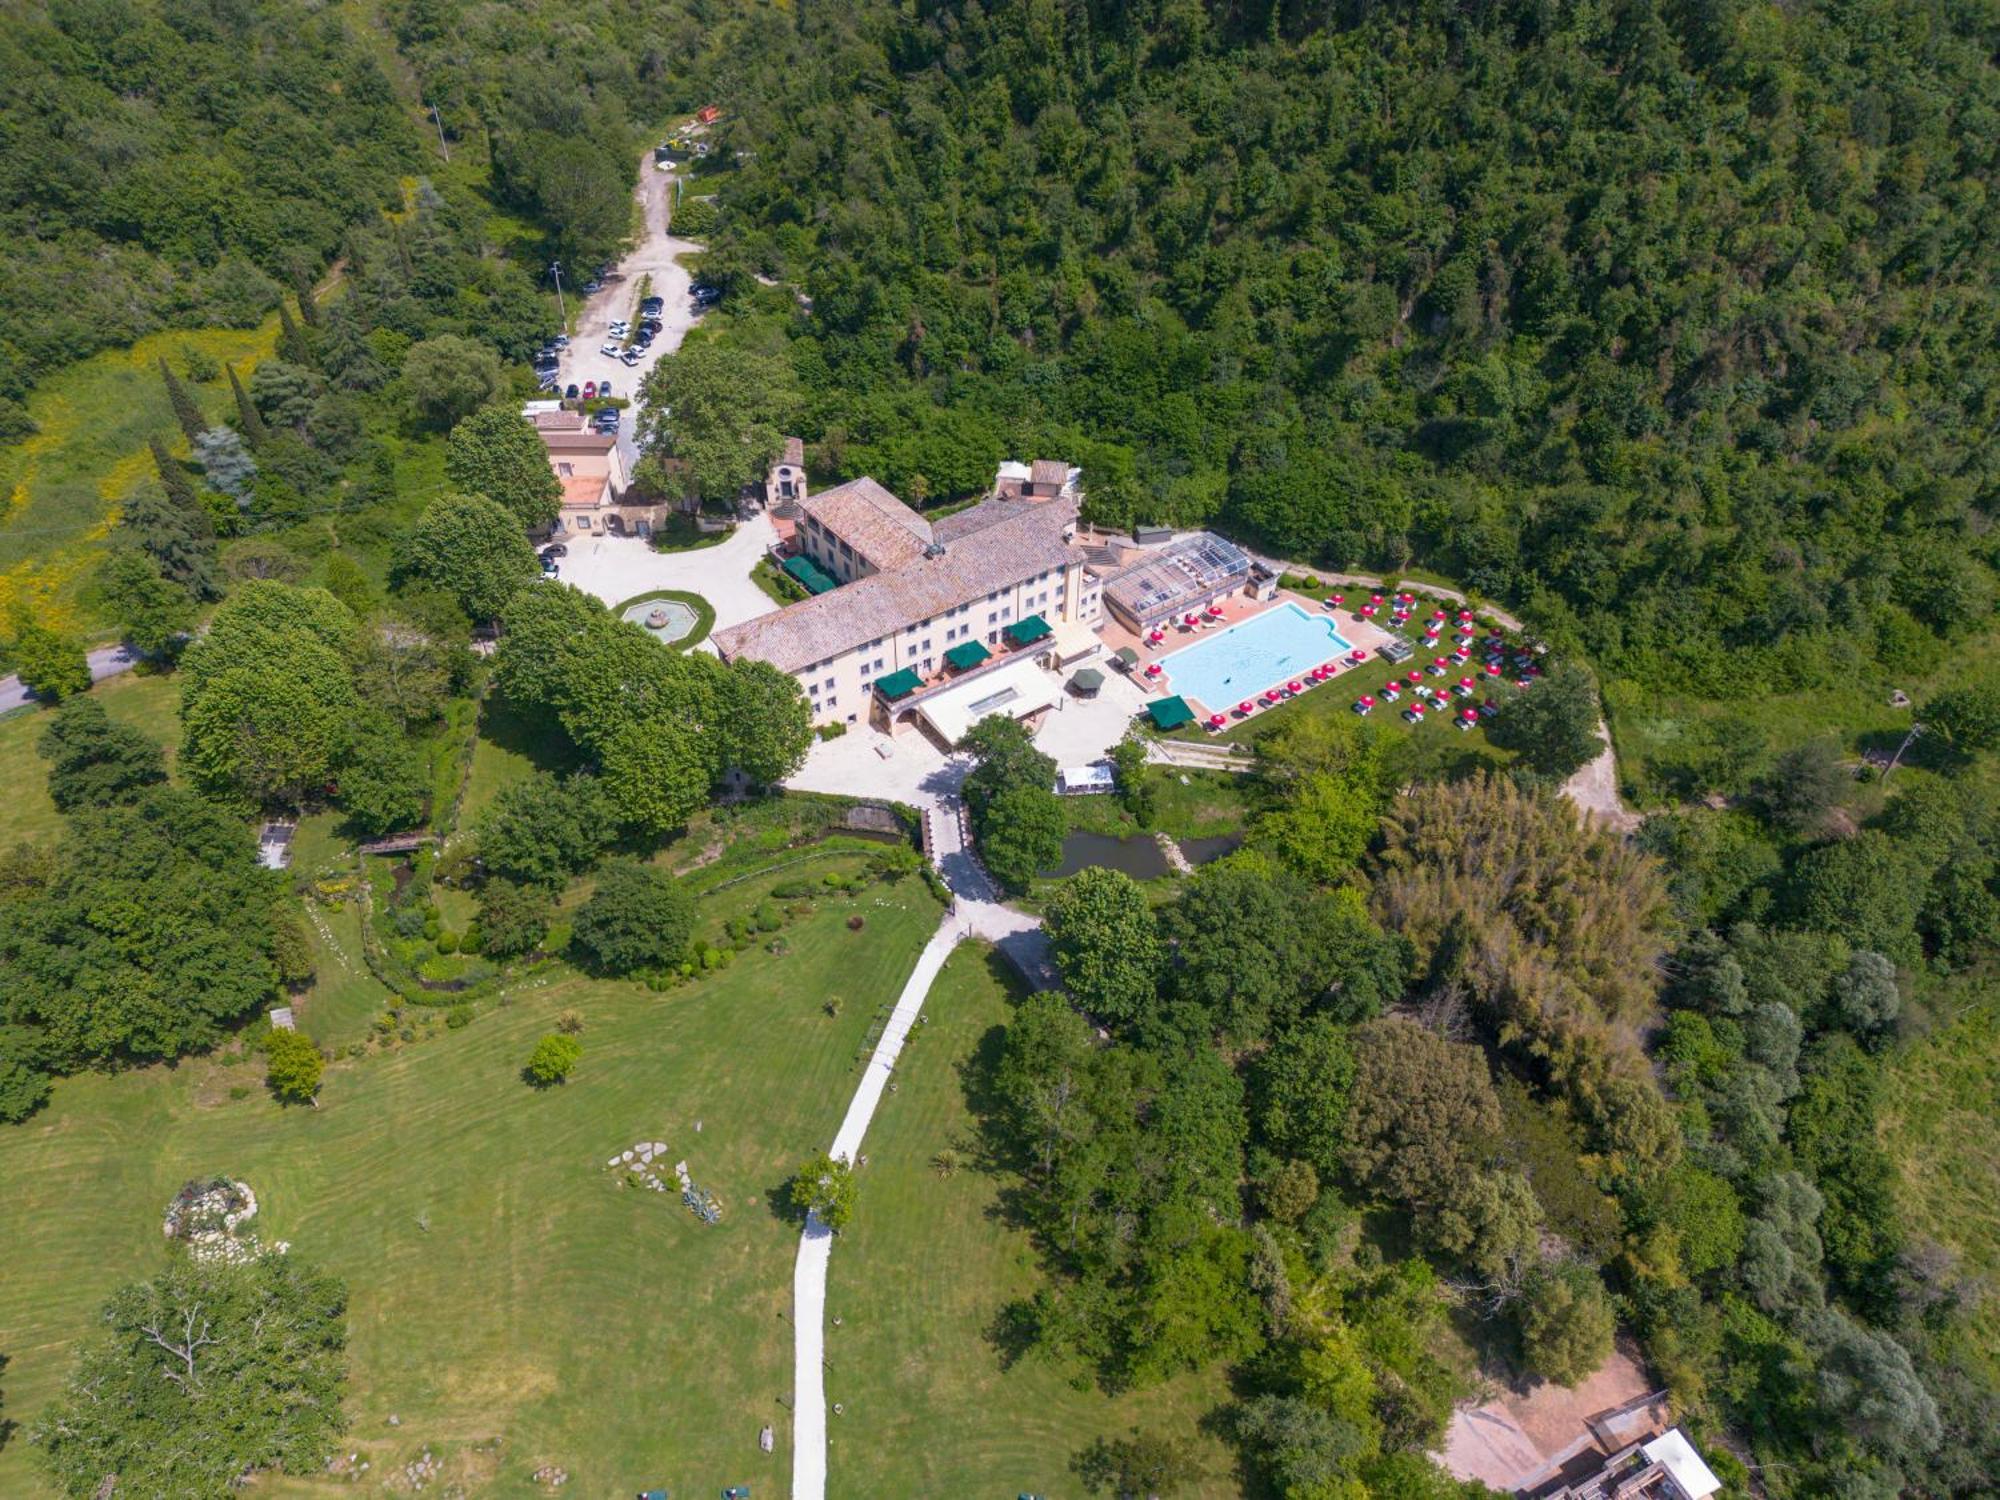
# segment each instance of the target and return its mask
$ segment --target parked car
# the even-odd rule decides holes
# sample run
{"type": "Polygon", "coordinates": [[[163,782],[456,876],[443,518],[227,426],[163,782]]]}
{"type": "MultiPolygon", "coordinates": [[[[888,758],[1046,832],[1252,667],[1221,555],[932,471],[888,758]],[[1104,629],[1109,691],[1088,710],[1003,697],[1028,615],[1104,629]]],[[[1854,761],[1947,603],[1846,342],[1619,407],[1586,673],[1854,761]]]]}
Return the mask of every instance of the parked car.
{"type": "Polygon", "coordinates": [[[557,349],[563,349],[568,347],[571,341],[569,336],[565,333],[556,335],[552,341],[553,347],[557,349]]]}
{"type": "Polygon", "coordinates": [[[556,577],[558,573],[558,566],[556,558],[545,556],[541,560],[540,566],[544,576],[550,578],[556,577]]]}
{"type": "Polygon", "coordinates": [[[602,290],[604,283],[599,279],[593,278],[584,283],[582,290],[587,294],[594,294],[602,290]]]}
{"type": "Polygon", "coordinates": [[[564,393],[565,399],[572,400],[576,400],[580,398],[580,389],[577,384],[571,383],[567,387],[564,393]]]}
{"type": "Polygon", "coordinates": [[[620,362],[629,368],[638,366],[641,361],[641,354],[636,350],[626,351],[620,362]]]}
{"type": "Polygon", "coordinates": [[[649,296],[640,303],[640,312],[642,317],[658,316],[664,312],[664,298],[657,296],[649,296]]]}
{"type": "Polygon", "coordinates": [[[564,557],[568,554],[566,545],[561,543],[552,543],[542,548],[539,554],[544,560],[564,557]]]}
{"type": "Polygon", "coordinates": [[[601,398],[609,398],[612,394],[612,382],[608,379],[598,382],[597,395],[601,398]]]}
{"type": "Polygon", "coordinates": [[[598,392],[597,382],[587,380],[582,387],[582,398],[586,400],[594,399],[598,392]]]}

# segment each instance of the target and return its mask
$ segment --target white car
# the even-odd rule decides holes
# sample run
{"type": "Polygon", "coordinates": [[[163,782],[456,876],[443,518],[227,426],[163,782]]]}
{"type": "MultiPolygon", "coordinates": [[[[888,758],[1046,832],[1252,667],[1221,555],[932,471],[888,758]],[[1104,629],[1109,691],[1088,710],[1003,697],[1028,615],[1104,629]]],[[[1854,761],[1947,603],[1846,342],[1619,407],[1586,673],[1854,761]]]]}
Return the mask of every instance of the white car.
{"type": "Polygon", "coordinates": [[[604,357],[617,358],[623,354],[623,348],[610,342],[600,347],[599,354],[604,357]]]}
{"type": "Polygon", "coordinates": [[[640,362],[640,354],[636,351],[627,350],[620,356],[621,362],[628,367],[636,367],[640,362]]]}

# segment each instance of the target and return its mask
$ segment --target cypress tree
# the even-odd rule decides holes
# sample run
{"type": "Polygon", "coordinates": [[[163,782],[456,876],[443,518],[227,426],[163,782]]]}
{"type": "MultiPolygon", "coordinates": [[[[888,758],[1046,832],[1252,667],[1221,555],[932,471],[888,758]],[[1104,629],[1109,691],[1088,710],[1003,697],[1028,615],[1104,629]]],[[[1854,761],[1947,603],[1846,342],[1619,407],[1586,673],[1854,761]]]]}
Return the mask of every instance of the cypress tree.
{"type": "Polygon", "coordinates": [[[292,264],[292,278],[301,316],[307,326],[317,328],[321,326],[321,314],[315,298],[313,277],[309,268],[304,262],[295,260],[292,264]]]}
{"type": "Polygon", "coordinates": [[[277,307],[281,328],[278,346],[280,355],[291,363],[310,368],[315,362],[311,349],[289,309],[281,297],[277,307]]]}
{"type": "Polygon", "coordinates": [[[159,368],[175,416],[190,445],[209,425],[185,386],[169,367],[164,357],[159,359],[159,368]]]}
{"type": "Polygon", "coordinates": [[[238,411],[239,425],[244,437],[254,448],[260,446],[268,436],[268,430],[232,366],[225,366],[238,411]]]}
{"type": "Polygon", "coordinates": [[[158,437],[154,436],[148,438],[148,445],[163,487],[169,499],[192,515],[206,517],[191,479],[184,469],[174,461],[158,437]]]}

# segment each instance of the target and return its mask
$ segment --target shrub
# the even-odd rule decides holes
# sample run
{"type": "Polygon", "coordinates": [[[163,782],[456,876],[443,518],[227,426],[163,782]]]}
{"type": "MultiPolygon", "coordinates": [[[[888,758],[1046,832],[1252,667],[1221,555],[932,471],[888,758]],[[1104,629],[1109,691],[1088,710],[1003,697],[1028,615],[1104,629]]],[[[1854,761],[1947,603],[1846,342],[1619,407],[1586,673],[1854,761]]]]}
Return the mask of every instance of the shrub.
{"type": "Polygon", "coordinates": [[[436,947],[441,954],[452,954],[458,952],[461,942],[459,935],[448,930],[442,930],[436,938],[436,947]]]}
{"type": "Polygon", "coordinates": [[[448,1029],[460,1029],[469,1024],[473,1017],[472,1006],[462,1002],[452,1006],[446,1013],[445,1022],[448,1029]]]}
{"type": "Polygon", "coordinates": [[[269,1033],[263,1043],[267,1056],[267,1081],[274,1094],[281,1099],[302,1102],[313,1100],[321,1081],[324,1062],[317,1046],[308,1037],[296,1031],[279,1029],[269,1033]]]}
{"type": "Polygon", "coordinates": [[[581,1045],[572,1037],[552,1033],[541,1036],[531,1053],[524,1071],[529,1081],[540,1088],[565,1082],[581,1057],[581,1045]]]}

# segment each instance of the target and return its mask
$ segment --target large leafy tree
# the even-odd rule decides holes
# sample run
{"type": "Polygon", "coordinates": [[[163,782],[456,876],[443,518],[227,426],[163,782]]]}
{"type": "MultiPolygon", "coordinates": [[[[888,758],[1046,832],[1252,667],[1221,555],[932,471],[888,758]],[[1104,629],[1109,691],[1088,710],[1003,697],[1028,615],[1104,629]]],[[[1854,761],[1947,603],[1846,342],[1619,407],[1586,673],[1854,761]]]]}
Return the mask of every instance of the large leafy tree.
{"type": "Polygon", "coordinates": [[[66,1387],[36,1424],[32,1435],[47,1471],[62,1493],[80,1500],[105,1493],[111,1475],[121,1492],[164,1495],[226,1493],[246,1471],[274,1468],[299,1477],[318,1472],[345,1423],[341,1404],[346,1380],[346,1292],[341,1282],[293,1256],[266,1255],[244,1266],[182,1259],[152,1279],[118,1290],[103,1309],[102,1328],[85,1343],[66,1387]]]}
{"type": "Polygon", "coordinates": [[[135,727],[113,721],[95,698],[80,697],[66,700],[54,714],[36,744],[37,753],[49,762],[48,786],[51,799],[63,813],[106,807],[133,800],[146,788],[165,781],[166,773],[161,747],[135,727]]]}
{"type": "Polygon", "coordinates": [[[88,691],[93,682],[84,647],[73,637],[37,621],[24,620],[19,623],[9,650],[14,670],[25,686],[42,698],[57,702],[88,691]]]}
{"type": "Polygon", "coordinates": [[[448,332],[425,340],[408,349],[402,368],[402,382],[410,402],[422,419],[436,427],[447,428],[492,400],[502,390],[504,379],[499,359],[489,346],[448,332]]]}
{"type": "Polygon", "coordinates": [[[789,366],[776,358],[732,344],[702,339],[686,343],[672,358],[661,360],[645,379],[641,440],[646,452],[639,473],[661,492],[684,491],[714,501],[732,500],[743,485],[762,479],[782,445],[782,435],[798,407],[797,383],[789,366]],[[677,483],[658,461],[668,457],[678,461],[685,478],[677,483]]]}
{"type": "Polygon", "coordinates": [[[249,832],[235,817],[191,792],[153,785],[129,805],[77,813],[47,877],[18,900],[0,903],[0,1001],[7,1023],[25,1029],[23,1050],[43,1065],[64,1069],[125,1059],[169,1058],[214,1045],[226,1027],[272,997],[281,976],[283,878],[258,866],[249,832]]]}
{"type": "Polygon", "coordinates": [[[811,712],[796,679],[765,662],[745,658],[732,663],[717,680],[720,729],[724,740],[719,759],[724,768],[740,770],[759,785],[776,785],[798,770],[812,741],[811,712]]]}
{"type": "Polygon", "coordinates": [[[603,791],[594,778],[578,775],[561,782],[544,772],[503,791],[477,824],[478,853],[486,872],[525,885],[558,890],[568,877],[588,867],[609,843],[614,826],[603,791]]]}
{"type": "Polygon", "coordinates": [[[1088,1014],[1119,1024],[1138,1020],[1153,1003],[1162,954],[1157,927],[1144,894],[1128,875],[1111,869],[1091,868],[1079,872],[1063,883],[1046,903],[1044,918],[1066,991],[1088,1014]]]}
{"type": "Polygon", "coordinates": [[[516,514],[505,505],[481,494],[447,494],[430,502],[398,550],[398,566],[404,576],[435,586],[453,598],[468,617],[478,621],[497,618],[517,592],[538,577],[535,556],[516,514]]]}
{"type": "Polygon", "coordinates": [[[571,946],[597,972],[620,975],[649,970],[661,970],[681,961],[693,928],[693,902],[676,880],[664,871],[630,861],[616,861],[602,870],[593,894],[576,915],[571,946]]]}
{"type": "Polygon", "coordinates": [[[502,406],[488,406],[475,411],[454,425],[446,444],[445,475],[454,488],[466,494],[482,494],[509,508],[521,526],[531,529],[547,526],[557,517],[562,488],[550,464],[548,452],[532,423],[518,412],[502,406]]]}
{"type": "Polygon", "coordinates": [[[123,627],[126,639],[140,651],[155,655],[171,653],[194,624],[194,603],[186,590],[165,578],[156,559],[134,546],[115,546],[98,570],[97,585],[107,607],[123,627]]]}
{"type": "Polygon", "coordinates": [[[305,645],[282,664],[230,668],[202,682],[184,704],[180,763],[197,785],[213,793],[239,796],[258,806],[297,806],[327,783],[349,730],[355,704],[345,662],[320,648],[305,645]]]}
{"type": "Polygon", "coordinates": [[[1596,733],[1601,716],[1595,679],[1587,667],[1575,661],[1561,661],[1526,689],[1503,701],[1487,732],[1496,745],[1516,751],[1524,764],[1551,780],[1563,780],[1594,758],[1605,746],[1596,733]]]}

